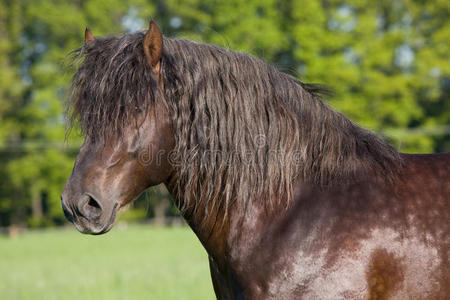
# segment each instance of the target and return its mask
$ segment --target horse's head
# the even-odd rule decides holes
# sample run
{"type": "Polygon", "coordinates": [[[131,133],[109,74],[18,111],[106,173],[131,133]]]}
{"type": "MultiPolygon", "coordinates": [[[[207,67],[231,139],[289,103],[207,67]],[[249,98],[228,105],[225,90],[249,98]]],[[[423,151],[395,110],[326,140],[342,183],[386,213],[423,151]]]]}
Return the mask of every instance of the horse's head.
{"type": "Polygon", "coordinates": [[[86,134],[85,140],[76,160],[72,173],[66,184],[61,199],[64,214],[69,221],[73,222],[77,229],[84,233],[100,234],[106,232],[112,228],[117,212],[122,207],[133,200],[148,187],[168,180],[172,171],[168,156],[174,145],[174,139],[168,109],[161,99],[163,95],[160,83],[160,63],[163,44],[161,32],[155,23],[151,22],[150,27],[139,47],[135,45],[117,44],[119,39],[95,39],[88,28],[85,34],[85,59],[74,77],[74,94],[72,98],[72,115],[80,124],[86,134]],[[145,78],[138,78],[131,68],[140,68],[145,78]],[[144,92],[138,85],[145,85],[144,92]],[[152,105],[142,105],[142,103],[152,103],[152,105]],[[155,99],[143,99],[150,97],[155,99]]]}

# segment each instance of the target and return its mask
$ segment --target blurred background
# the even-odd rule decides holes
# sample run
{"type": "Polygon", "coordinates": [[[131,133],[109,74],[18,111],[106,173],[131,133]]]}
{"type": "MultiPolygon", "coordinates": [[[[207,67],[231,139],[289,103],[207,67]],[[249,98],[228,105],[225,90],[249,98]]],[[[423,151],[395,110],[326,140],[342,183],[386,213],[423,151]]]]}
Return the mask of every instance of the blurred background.
{"type": "Polygon", "coordinates": [[[68,53],[84,43],[84,27],[89,26],[96,37],[146,29],[150,17],[156,20],[166,36],[182,38],[215,44],[262,58],[305,82],[325,84],[334,87],[335,95],[326,102],[362,126],[378,132],[403,153],[450,152],[450,0],[378,0],[327,0],[231,0],[227,1],[185,0],[0,0],[0,232],[0,295],[7,295],[6,299],[35,299],[45,294],[45,299],[79,297],[97,299],[203,299],[212,297],[205,253],[191,232],[182,224],[164,187],[159,186],[146,192],[120,217],[117,228],[104,237],[87,237],[75,233],[73,229],[55,229],[67,224],[60,209],[59,197],[83,139],[75,129],[65,142],[64,104],[73,69],[68,67],[65,58],[68,53]],[[144,228],[135,223],[153,224],[144,228]]]}

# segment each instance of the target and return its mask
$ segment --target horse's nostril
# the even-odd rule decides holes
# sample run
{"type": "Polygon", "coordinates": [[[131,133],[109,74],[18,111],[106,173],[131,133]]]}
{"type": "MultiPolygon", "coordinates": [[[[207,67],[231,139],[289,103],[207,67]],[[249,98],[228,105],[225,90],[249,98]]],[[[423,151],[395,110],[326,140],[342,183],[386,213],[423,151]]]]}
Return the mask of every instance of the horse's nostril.
{"type": "Polygon", "coordinates": [[[101,205],[100,207],[99,203],[93,198],[91,196],[88,202],[88,206],[89,205],[94,208],[101,209],[101,205]]]}
{"type": "Polygon", "coordinates": [[[98,201],[95,200],[92,196],[88,195],[88,200],[83,207],[83,214],[86,218],[91,219],[99,218],[101,216],[102,210],[101,206],[98,201]]]}

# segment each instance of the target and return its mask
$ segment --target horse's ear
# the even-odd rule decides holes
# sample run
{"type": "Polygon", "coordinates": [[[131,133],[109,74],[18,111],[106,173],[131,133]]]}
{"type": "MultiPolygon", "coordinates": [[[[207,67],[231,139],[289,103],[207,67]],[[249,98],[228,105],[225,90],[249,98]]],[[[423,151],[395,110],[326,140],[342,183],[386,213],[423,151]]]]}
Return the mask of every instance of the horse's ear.
{"type": "Polygon", "coordinates": [[[154,70],[155,72],[159,73],[160,67],[160,62],[162,54],[163,48],[163,38],[162,33],[160,29],[156,23],[152,19],[149,24],[149,28],[144,38],[143,43],[144,52],[148,63],[154,70]]]}
{"type": "Polygon", "coordinates": [[[95,40],[95,37],[94,36],[88,27],[86,27],[85,32],[85,44],[87,44],[95,40]]]}

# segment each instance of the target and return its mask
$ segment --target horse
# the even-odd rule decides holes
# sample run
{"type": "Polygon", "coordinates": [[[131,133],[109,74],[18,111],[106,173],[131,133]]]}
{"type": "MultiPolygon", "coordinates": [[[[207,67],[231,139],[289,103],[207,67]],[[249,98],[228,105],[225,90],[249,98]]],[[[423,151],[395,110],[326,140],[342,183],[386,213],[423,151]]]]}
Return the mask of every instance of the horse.
{"type": "Polygon", "coordinates": [[[207,251],[214,291],[218,299],[448,299],[450,292],[450,154],[413,155],[400,153],[375,134],[362,128],[328,106],[322,100],[326,91],[322,86],[304,83],[257,58],[212,45],[165,37],[156,23],[151,21],[147,30],[102,38],[95,37],[86,27],[84,45],[72,52],[78,62],[67,105],[68,129],[77,124],[85,138],[61,197],[61,203],[65,216],[81,233],[104,234],[112,228],[118,212],[152,185],[165,184],[181,214],[207,251]]]}

